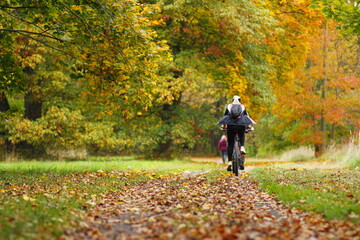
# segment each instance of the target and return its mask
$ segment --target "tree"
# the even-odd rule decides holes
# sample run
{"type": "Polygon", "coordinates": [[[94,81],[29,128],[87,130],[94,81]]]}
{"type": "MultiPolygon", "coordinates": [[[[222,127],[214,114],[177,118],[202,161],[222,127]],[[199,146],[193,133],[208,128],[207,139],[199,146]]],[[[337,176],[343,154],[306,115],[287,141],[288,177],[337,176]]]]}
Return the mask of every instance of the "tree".
{"type": "MultiPolygon", "coordinates": [[[[298,71],[301,71],[306,63],[307,54],[310,47],[310,39],[312,35],[317,34],[319,30],[323,25],[324,17],[320,9],[311,8],[311,0],[303,1],[283,1],[266,1],[266,6],[277,21],[272,34],[263,41],[268,46],[266,54],[266,58],[269,63],[270,69],[269,79],[277,100],[276,106],[280,106],[287,91],[291,91],[294,80],[297,77],[298,71]]],[[[280,119],[276,119],[278,112],[278,108],[271,105],[266,109],[267,113],[260,118],[257,128],[261,130],[255,132],[256,145],[258,149],[259,154],[268,153],[275,153],[283,150],[291,145],[289,141],[289,126],[280,125],[281,119],[286,119],[286,117],[280,115],[280,119]]],[[[291,101],[290,95],[283,101],[291,101]]],[[[289,109],[285,109],[282,111],[289,111],[289,109]]],[[[299,144],[294,141],[294,145],[299,144]]]]}
{"type": "Polygon", "coordinates": [[[266,3],[268,7],[272,12],[271,14],[277,18],[277,25],[274,34],[267,38],[265,41],[269,47],[267,58],[272,65],[273,69],[271,77],[271,81],[274,87],[275,87],[293,79],[296,75],[296,71],[302,68],[305,63],[309,47],[309,37],[317,33],[319,29],[323,26],[324,16],[320,10],[311,8],[311,0],[300,1],[283,0],[285,1],[267,1],[266,3]]]}
{"type": "MultiPolygon", "coordinates": [[[[159,136],[160,141],[159,152],[169,155],[167,151],[173,146],[184,145],[194,146],[194,140],[198,138],[198,143],[204,144],[203,140],[213,135],[214,125],[223,113],[223,108],[228,98],[235,94],[241,94],[248,105],[258,106],[260,113],[263,108],[259,106],[268,105],[273,98],[268,80],[268,74],[269,70],[265,57],[266,46],[262,42],[264,38],[271,34],[272,28],[275,22],[266,9],[261,5],[251,1],[243,2],[229,0],[220,2],[202,1],[158,1],[162,10],[158,18],[165,24],[156,27],[159,37],[166,40],[174,57],[174,62],[171,70],[172,76],[171,80],[173,92],[172,98],[174,101],[169,104],[155,104],[152,110],[151,118],[157,115],[162,127],[157,133],[148,134],[154,136],[159,136]],[[182,126],[183,131],[179,130],[178,126],[182,126]],[[184,115],[190,115],[185,119],[184,115]]],[[[143,121],[146,116],[142,116],[143,121]]]]}
{"type": "Polygon", "coordinates": [[[283,86],[278,89],[278,103],[275,110],[280,118],[284,119],[284,124],[289,124],[292,126],[288,136],[291,141],[303,144],[313,144],[315,147],[315,156],[321,155],[323,150],[321,146],[328,142],[327,139],[337,136],[335,140],[340,141],[342,137],[350,134],[343,129],[355,129],[359,124],[359,113],[355,109],[359,108],[358,98],[360,83],[357,52],[358,47],[356,38],[347,39],[343,37],[335,30],[336,24],[330,21],[329,24],[310,40],[311,46],[307,55],[307,64],[303,69],[299,69],[293,81],[289,81],[283,86]],[[335,134],[334,127],[338,127],[339,131],[335,134]]]}
{"type": "MultiPolygon", "coordinates": [[[[164,80],[168,73],[162,69],[171,58],[167,46],[163,41],[156,38],[156,32],[152,30],[153,26],[159,23],[155,20],[150,22],[148,17],[156,12],[156,5],[154,9],[145,4],[139,4],[134,1],[125,1],[121,3],[114,1],[74,1],[65,3],[57,1],[8,1],[8,5],[0,6],[2,13],[0,33],[7,36],[1,39],[6,47],[2,56],[2,63],[13,62],[17,72],[22,73],[17,79],[9,66],[5,64],[0,84],[6,86],[4,94],[21,93],[25,95],[25,116],[32,121],[50,119],[45,115],[54,106],[66,105],[74,111],[81,109],[90,122],[119,111],[121,117],[128,119],[136,117],[140,109],[146,109],[153,104],[154,98],[158,102],[169,102],[171,94],[168,87],[170,83],[164,80]],[[71,95],[66,92],[73,86],[82,97],[74,98],[75,94],[71,95]],[[18,81],[9,81],[10,76],[18,81]],[[89,105],[90,100],[93,104],[89,105]]],[[[31,139],[19,138],[26,141],[31,139]]],[[[11,125],[8,130],[13,129],[11,125]]]]}
{"type": "Polygon", "coordinates": [[[138,4],[133,1],[126,1],[120,4],[115,1],[104,1],[96,3],[92,1],[84,1],[80,3],[76,1],[65,4],[57,1],[40,1],[35,4],[31,1],[13,1],[15,6],[1,6],[2,10],[6,12],[13,24],[17,24],[1,31],[11,32],[15,34],[23,34],[28,39],[34,40],[52,49],[58,50],[64,57],[71,57],[72,59],[67,58],[69,68],[74,69],[74,74],[81,75],[85,81],[83,86],[88,88],[84,95],[96,95],[93,100],[99,97],[101,101],[107,100],[111,103],[111,95],[118,95],[123,103],[124,109],[134,105],[134,101],[138,102],[138,96],[144,94],[149,96],[143,99],[142,104],[148,105],[152,103],[150,99],[156,84],[159,92],[167,87],[161,88],[163,82],[159,73],[159,63],[168,60],[170,56],[166,53],[168,47],[161,41],[156,39],[156,33],[150,28],[158,21],[149,21],[147,16],[152,14],[157,9],[150,9],[146,4],[138,4]],[[125,94],[129,89],[140,92],[125,94]],[[43,15],[35,14],[42,10],[43,15]],[[33,36],[37,36],[36,40],[33,36]]]}
{"type": "Polygon", "coordinates": [[[317,5],[317,7],[321,8],[324,13],[330,18],[335,20],[339,23],[338,27],[342,29],[346,34],[354,34],[358,36],[360,35],[360,2],[356,0],[352,0],[348,1],[344,0],[317,0],[313,2],[317,5]]]}

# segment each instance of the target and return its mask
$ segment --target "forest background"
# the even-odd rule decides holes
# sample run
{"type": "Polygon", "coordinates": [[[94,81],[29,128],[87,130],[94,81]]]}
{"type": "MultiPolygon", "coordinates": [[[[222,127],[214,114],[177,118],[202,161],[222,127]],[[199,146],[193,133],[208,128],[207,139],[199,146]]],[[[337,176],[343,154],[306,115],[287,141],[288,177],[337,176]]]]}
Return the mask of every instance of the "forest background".
{"type": "Polygon", "coordinates": [[[0,160],[31,158],[84,158],[88,155],[119,155],[138,154],[150,158],[173,158],[189,151],[197,155],[215,154],[217,143],[222,133],[216,124],[234,94],[240,95],[251,117],[258,122],[253,133],[247,135],[247,147],[249,154],[263,157],[301,146],[309,146],[318,157],[331,145],[358,144],[360,127],[360,64],[360,11],[358,1],[326,0],[321,1],[297,0],[226,0],[220,1],[198,0],[67,0],[5,0],[0,5],[0,160]]]}

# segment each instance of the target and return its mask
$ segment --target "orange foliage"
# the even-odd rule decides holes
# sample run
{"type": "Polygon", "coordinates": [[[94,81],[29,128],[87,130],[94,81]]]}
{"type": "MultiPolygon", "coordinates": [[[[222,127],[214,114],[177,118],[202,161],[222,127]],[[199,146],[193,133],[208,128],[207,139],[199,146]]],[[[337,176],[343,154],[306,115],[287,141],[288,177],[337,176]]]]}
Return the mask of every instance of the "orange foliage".
{"type": "Polygon", "coordinates": [[[279,2],[273,1],[267,1],[267,5],[272,9],[273,15],[277,17],[278,23],[278,28],[273,32],[277,33],[263,41],[271,47],[272,51],[267,57],[269,61],[273,64],[277,74],[272,75],[272,80],[273,84],[281,83],[293,79],[296,75],[297,69],[302,68],[306,60],[306,55],[309,48],[309,36],[315,34],[322,25],[324,21],[324,17],[320,10],[310,8],[311,0],[298,1],[284,0],[279,2]]]}
{"type": "Polygon", "coordinates": [[[343,39],[336,30],[336,23],[329,21],[319,32],[308,38],[309,49],[306,52],[306,64],[300,65],[294,72],[294,78],[289,80],[283,84],[276,86],[275,91],[278,99],[278,103],[275,108],[279,118],[284,119],[284,123],[293,123],[294,125],[289,137],[291,141],[304,144],[312,143],[316,145],[326,142],[320,129],[320,119],[323,117],[327,125],[338,126],[359,126],[359,97],[360,81],[358,68],[355,61],[358,48],[356,43],[356,39],[343,39]]]}

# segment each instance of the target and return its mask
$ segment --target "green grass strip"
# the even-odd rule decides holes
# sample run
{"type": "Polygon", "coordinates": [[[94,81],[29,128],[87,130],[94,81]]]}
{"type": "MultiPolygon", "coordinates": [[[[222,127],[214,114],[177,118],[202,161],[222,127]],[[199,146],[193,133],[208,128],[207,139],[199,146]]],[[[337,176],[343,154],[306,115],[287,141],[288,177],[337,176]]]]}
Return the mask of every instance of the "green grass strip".
{"type": "Polygon", "coordinates": [[[260,168],[252,171],[252,176],[258,181],[261,188],[276,196],[280,200],[289,206],[298,208],[307,211],[313,211],[322,214],[328,219],[349,219],[356,222],[359,221],[360,209],[359,201],[360,201],[359,179],[360,175],[359,171],[349,170],[322,170],[316,169],[310,170],[304,169],[260,168]]]}
{"type": "Polygon", "coordinates": [[[51,161],[34,161],[12,162],[0,162],[0,171],[5,172],[12,172],[32,174],[45,173],[49,172],[54,173],[65,174],[77,172],[91,171],[92,172],[100,170],[109,171],[145,170],[152,170],[168,172],[169,171],[177,172],[188,171],[216,169],[219,165],[215,164],[211,164],[197,163],[190,160],[174,160],[170,161],[158,160],[140,160],[125,158],[114,157],[104,158],[105,157],[97,158],[94,157],[86,161],[61,161],[57,162],[51,161]]]}

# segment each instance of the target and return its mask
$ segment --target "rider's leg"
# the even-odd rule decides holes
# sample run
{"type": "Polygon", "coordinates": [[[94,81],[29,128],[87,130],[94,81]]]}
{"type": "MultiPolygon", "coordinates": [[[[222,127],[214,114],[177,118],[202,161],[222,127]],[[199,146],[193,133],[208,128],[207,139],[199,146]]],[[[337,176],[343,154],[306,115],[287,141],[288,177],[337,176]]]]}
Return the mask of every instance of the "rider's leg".
{"type": "Polygon", "coordinates": [[[246,151],[244,146],[245,144],[245,131],[246,127],[244,126],[239,126],[238,133],[240,144],[240,151],[244,154],[246,154],[246,151]]]}
{"type": "Polygon", "coordinates": [[[238,134],[240,143],[240,146],[244,146],[245,142],[245,126],[239,126],[238,134]]]}
{"type": "Polygon", "coordinates": [[[233,152],[234,144],[235,130],[230,126],[228,126],[227,131],[227,135],[228,145],[227,149],[228,161],[231,161],[233,152]]]}

